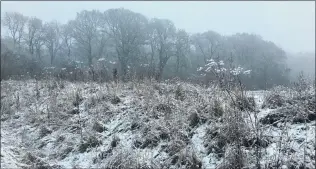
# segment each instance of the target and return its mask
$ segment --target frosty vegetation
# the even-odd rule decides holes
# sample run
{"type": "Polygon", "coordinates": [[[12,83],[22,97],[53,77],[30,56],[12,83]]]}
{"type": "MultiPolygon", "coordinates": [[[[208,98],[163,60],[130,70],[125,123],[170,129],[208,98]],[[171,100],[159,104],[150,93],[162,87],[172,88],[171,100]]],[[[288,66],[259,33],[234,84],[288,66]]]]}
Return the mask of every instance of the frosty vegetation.
{"type": "Polygon", "coordinates": [[[200,169],[275,169],[315,168],[316,153],[315,130],[316,115],[315,110],[315,83],[301,73],[294,82],[289,79],[290,71],[287,65],[286,52],[271,42],[264,41],[260,36],[245,33],[228,36],[223,36],[213,31],[190,35],[183,30],[178,30],[170,20],[153,18],[149,19],[141,14],[121,8],[102,12],[94,10],[78,12],[76,18],[63,25],[55,21],[44,23],[36,17],[27,17],[17,12],[7,13],[2,18],[3,28],[7,29],[9,34],[1,37],[1,167],[6,168],[44,169],[67,168],[111,168],[127,169],[131,168],[148,169],[177,168],[200,169]]]}

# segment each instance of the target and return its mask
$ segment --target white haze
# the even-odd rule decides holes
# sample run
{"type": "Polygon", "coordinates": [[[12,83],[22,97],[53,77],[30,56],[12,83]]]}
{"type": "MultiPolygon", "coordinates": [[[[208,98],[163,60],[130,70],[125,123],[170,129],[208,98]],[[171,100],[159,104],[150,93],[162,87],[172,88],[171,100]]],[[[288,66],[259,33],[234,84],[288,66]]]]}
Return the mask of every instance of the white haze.
{"type": "Polygon", "coordinates": [[[1,14],[10,11],[14,11],[19,12],[27,16],[35,16],[45,21],[56,20],[62,23],[66,23],[69,20],[74,18],[79,11],[96,9],[102,11],[112,8],[118,8],[122,7],[142,14],[150,18],[154,17],[170,19],[175,23],[176,27],[184,29],[191,33],[203,32],[209,30],[213,30],[221,34],[227,35],[242,32],[259,34],[266,40],[272,41],[289,53],[308,52],[315,53],[315,2],[292,2],[288,1],[278,2],[192,2],[185,1],[179,2],[121,2],[85,2],[81,1],[71,2],[29,2],[1,2],[1,14]]]}

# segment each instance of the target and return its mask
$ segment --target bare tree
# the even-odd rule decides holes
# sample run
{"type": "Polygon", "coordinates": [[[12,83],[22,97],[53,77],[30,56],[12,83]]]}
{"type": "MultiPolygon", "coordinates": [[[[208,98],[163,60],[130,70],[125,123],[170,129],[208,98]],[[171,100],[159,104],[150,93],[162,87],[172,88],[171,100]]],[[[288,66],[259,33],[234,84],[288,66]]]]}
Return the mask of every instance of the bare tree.
{"type": "Polygon", "coordinates": [[[44,26],[44,36],[45,44],[48,49],[50,57],[50,61],[51,65],[52,65],[57,53],[61,46],[61,37],[60,24],[56,21],[51,21],[53,22],[46,23],[44,26]]]}
{"type": "Polygon", "coordinates": [[[68,23],[62,26],[62,39],[63,43],[67,50],[67,58],[70,59],[71,53],[71,49],[73,42],[72,32],[72,28],[70,24],[71,23],[68,23]]]}
{"type": "Polygon", "coordinates": [[[2,22],[3,22],[3,25],[8,28],[11,37],[12,37],[14,46],[15,48],[17,43],[18,44],[20,49],[20,45],[23,34],[25,24],[27,20],[27,18],[21,14],[17,12],[6,12],[2,22]]]}
{"type": "Polygon", "coordinates": [[[213,59],[216,55],[219,49],[221,42],[221,35],[213,31],[208,31],[201,34],[197,34],[193,36],[193,41],[196,48],[202,53],[204,62],[206,64],[208,59],[213,59]]]}
{"type": "Polygon", "coordinates": [[[166,20],[158,19],[154,18],[156,19],[152,19],[150,24],[152,28],[152,32],[154,40],[155,49],[157,49],[158,57],[159,59],[157,76],[156,79],[159,80],[162,78],[163,71],[165,66],[166,66],[167,62],[172,55],[174,55],[175,51],[175,41],[176,29],[174,25],[170,20],[166,20]]]}
{"type": "Polygon", "coordinates": [[[75,40],[78,47],[82,49],[84,53],[83,53],[87,58],[89,66],[90,67],[92,67],[92,62],[95,55],[94,50],[95,52],[95,46],[99,45],[96,43],[100,35],[100,34],[102,27],[102,19],[103,21],[102,15],[103,14],[96,10],[89,11],[85,10],[78,13],[77,14],[76,19],[70,22],[69,24],[71,25],[72,31],[72,36],[75,40]]]}
{"type": "Polygon", "coordinates": [[[189,36],[185,30],[178,30],[176,36],[176,73],[179,74],[181,67],[184,66],[184,63],[187,56],[190,50],[189,43],[189,36]],[[182,62],[182,65],[179,64],[182,62]]]}
{"type": "Polygon", "coordinates": [[[157,47],[157,43],[156,43],[154,31],[153,26],[154,25],[150,24],[149,25],[147,28],[147,42],[146,40],[148,47],[149,45],[150,50],[149,67],[148,71],[149,70],[148,75],[150,78],[154,78],[153,77],[155,73],[155,66],[156,68],[155,62],[155,58],[157,47]]]}
{"type": "Polygon", "coordinates": [[[108,31],[110,38],[114,40],[117,54],[124,80],[126,78],[128,66],[128,63],[130,63],[132,58],[133,58],[135,62],[136,54],[140,46],[142,46],[145,42],[145,32],[147,24],[147,18],[142,15],[131,11],[126,9],[121,8],[119,9],[110,9],[105,12],[105,20],[108,26],[109,31],[108,31]]]}
{"type": "Polygon", "coordinates": [[[39,61],[43,60],[41,58],[42,46],[44,46],[45,41],[44,32],[43,28],[39,30],[35,35],[33,41],[34,39],[34,43],[35,49],[36,57],[39,61]]]}
{"type": "Polygon", "coordinates": [[[42,28],[42,20],[39,19],[35,17],[33,17],[29,19],[27,23],[27,32],[28,32],[26,37],[26,41],[29,49],[30,54],[32,55],[34,54],[35,42],[34,43],[36,36],[41,33],[40,32],[42,28]]]}

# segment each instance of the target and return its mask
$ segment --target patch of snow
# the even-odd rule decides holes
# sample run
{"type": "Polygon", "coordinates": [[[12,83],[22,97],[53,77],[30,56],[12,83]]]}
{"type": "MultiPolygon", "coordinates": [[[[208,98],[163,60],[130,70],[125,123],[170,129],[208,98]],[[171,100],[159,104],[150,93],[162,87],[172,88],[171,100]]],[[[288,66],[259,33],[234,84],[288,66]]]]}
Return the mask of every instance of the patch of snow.
{"type": "Polygon", "coordinates": [[[217,160],[213,153],[211,153],[208,155],[206,155],[207,152],[204,146],[204,137],[206,133],[207,124],[206,126],[205,124],[200,126],[195,130],[195,133],[192,138],[191,140],[193,148],[193,149],[196,153],[198,158],[200,159],[202,163],[202,167],[205,169],[216,168],[220,161],[217,160]]]}
{"type": "Polygon", "coordinates": [[[105,61],[107,59],[103,58],[99,58],[98,61],[105,61]]]}

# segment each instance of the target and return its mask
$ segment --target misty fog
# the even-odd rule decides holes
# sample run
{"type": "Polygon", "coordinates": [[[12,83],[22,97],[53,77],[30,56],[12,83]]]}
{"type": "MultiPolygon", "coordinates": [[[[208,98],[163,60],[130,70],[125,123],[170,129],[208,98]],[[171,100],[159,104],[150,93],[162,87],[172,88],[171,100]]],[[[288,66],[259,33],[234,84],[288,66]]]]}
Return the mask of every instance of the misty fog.
{"type": "MultiPolygon", "coordinates": [[[[302,53],[309,53],[310,59],[314,60],[315,46],[315,2],[220,2],[149,2],[83,2],[72,2],[2,2],[1,13],[3,17],[6,12],[19,12],[28,17],[37,17],[45,22],[49,22],[55,20],[62,24],[66,24],[70,20],[75,18],[78,11],[96,9],[102,12],[108,9],[115,8],[123,8],[132,10],[134,12],[138,12],[149,18],[169,19],[174,23],[177,28],[186,30],[189,35],[205,32],[211,30],[223,35],[232,35],[238,33],[246,33],[255,34],[261,36],[264,40],[271,41],[287,52],[288,56],[298,56],[302,53]]],[[[311,64],[311,66],[304,67],[305,63],[305,59],[298,62],[304,65],[295,65],[298,67],[289,67],[295,71],[292,71],[291,77],[295,77],[302,66],[304,71],[309,74],[314,72],[313,62],[306,62],[307,64],[311,64]]],[[[7,37],[8,32],[6,28],[2,26],[2,38],[7,37]]],[[[288,65],[291,65],[291,60],[288,65]]]]}
{"type": "Polygon", "coordinates": [[[1,2],[1,167],[6,168],[40,169],[91,168],[127,169],[131,168],[152,169],[172,168],[207,169],[273,169],[316,168],[316,151],[315,134],[316,130],[315,71],[315,2],[271,1],[234,2],[192,1],[123,1],[113,2],[107,1],[30,2],[1,2]]]}

